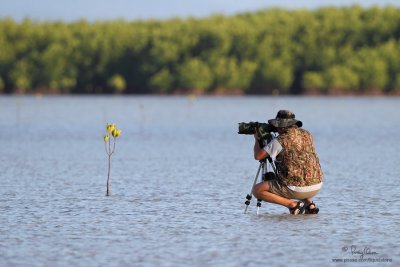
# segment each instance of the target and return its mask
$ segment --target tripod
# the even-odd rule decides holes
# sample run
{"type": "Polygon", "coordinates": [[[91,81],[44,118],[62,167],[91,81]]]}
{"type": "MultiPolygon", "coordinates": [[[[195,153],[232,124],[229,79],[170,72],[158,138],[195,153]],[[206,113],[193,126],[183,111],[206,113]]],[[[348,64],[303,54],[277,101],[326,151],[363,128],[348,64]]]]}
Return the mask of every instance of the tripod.
{"type": "MultiPolygon", "coordinates": [[[[273,175],[275,179],[275,177],[279,177],[278,173],[274,164],[271,158],[272,157],[268,157],[264,159],[259,161],[260,163],[255,177],[249,194],[247,194],[245,203],[246,207],[244,213],[246,213],[252,198],[252,192],[255,185],[259,176],[261,170],[262,170],[261,179],[261,181],[270,179],[272,178],[267,178],[267,174],[272,174],[268,172],[266,163],[267,159],[273,170],[272,176],[273,175]]],[[[262,200],[261,199],[257,199],[257,216],[259,213],[259,208],[260,210],[262,200]]]]}
{"type": "MultiPolygon", "coordinates": [[[[246,205],[246,207],[244,213],[246,213],[249,205],[251,201],[252,197],[252,192],[255,185],[257,181],[261,170],[262,170],[262,173],[261,178],[265,172],[266,164],[266,159],[264,159],[259,161],[260,163],[252,185],[251,189],[249,194],[247,194],[245,203],[246,205]]],[[[261,199],[257,199],[257,215],[258,215],[262,200],[261,199]]]]}

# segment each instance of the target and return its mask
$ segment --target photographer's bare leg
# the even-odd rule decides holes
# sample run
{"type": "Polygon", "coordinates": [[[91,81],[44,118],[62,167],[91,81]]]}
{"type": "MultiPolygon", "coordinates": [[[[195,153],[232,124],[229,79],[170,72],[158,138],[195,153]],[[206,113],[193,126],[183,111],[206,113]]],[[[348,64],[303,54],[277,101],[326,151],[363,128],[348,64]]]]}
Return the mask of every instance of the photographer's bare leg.
{"type": "Polygon", "coordinates": [[[288,208],[292,208],[296,207],[297,203],[296,201],[282,197],[278,195],[271,193],[270,190],[269,184],[266,182],[262,182],[260,183],[255,185],[253,189],[253,195],[258,199],[260,199],[267,202],[272,203],[278,204],[284,206],[288,208]]]}

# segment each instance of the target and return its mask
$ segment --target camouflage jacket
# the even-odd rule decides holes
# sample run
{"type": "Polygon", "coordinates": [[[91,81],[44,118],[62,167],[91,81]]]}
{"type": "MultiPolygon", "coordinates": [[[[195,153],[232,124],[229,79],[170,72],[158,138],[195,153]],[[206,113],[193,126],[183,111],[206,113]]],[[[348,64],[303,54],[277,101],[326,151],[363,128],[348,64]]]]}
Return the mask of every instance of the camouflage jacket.
{"type": "Polygon", "coordinates": [[[277,156],[275,162],[279,176],[282,181],[285,185],[291,185],[300,187],[313,185],[322,182],[323,173],[320,166],[318,157],[315,151],[311,134],[307,131],[303,129],[295,127],[287,129],[287,132],[278,136],[278,140],[282,147],[282,151],[277,156]]]}

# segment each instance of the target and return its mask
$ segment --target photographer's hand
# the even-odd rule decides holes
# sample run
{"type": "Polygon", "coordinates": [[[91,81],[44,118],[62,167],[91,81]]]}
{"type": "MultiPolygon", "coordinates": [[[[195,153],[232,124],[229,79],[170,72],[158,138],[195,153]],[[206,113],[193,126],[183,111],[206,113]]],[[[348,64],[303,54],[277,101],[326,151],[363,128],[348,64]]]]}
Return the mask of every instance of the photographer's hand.
{"type": "Polygon", "coordinates": [[[254,137],[255,139],[258,143],[261,149],[262,148],[264,147],[264,142],[262,138],[260,137],[259,133],[258,128],[256,128],[254,133],[254,137]]]}
{"type": "Polygon", "coordinates": [[[258,133],[258,132],[256,129],[254,132],[254,136],[255,140],[259,140],[260,139],[258,133]]]}
{"type": "Polygon", "coordinates": [[[262,150],[263,143],[262,139],[261,141],[257,132],[258,131],[255,131],[254,136],[255,140],[254,149],[254,158],[257,160],[261,160],[267,157],[268,155],[268,154],[263,148],[262,150]]]}

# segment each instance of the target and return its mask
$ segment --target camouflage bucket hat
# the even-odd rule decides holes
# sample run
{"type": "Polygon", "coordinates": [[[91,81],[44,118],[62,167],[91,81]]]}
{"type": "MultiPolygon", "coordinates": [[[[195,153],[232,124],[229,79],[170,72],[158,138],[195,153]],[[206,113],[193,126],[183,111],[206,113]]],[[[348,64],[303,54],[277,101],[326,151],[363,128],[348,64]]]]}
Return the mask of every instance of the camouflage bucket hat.
{"type": "Polygon", "coordinates": [[[288,110],[279,110],[277,114],[275,119],[272,119],[268,120],[268,123],[278,128],[285,127],[289,127],[293,125],[297,125],[298,127],[302,127],[302,122],[298,120],[295,119],[295,114],[292,112],[288,110]]]}

